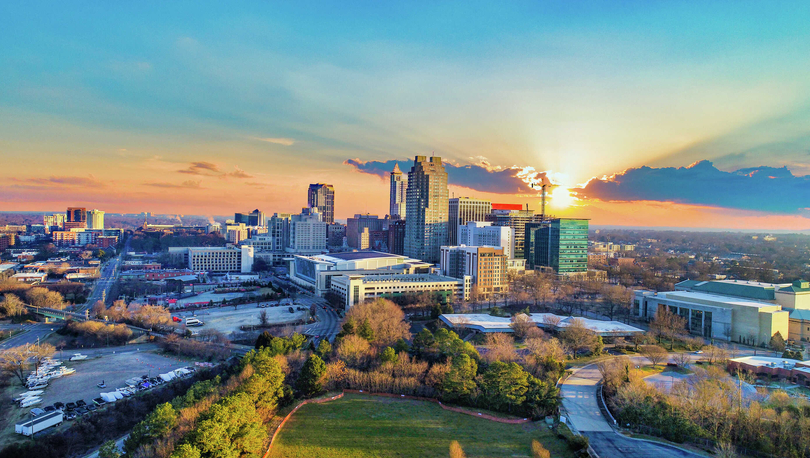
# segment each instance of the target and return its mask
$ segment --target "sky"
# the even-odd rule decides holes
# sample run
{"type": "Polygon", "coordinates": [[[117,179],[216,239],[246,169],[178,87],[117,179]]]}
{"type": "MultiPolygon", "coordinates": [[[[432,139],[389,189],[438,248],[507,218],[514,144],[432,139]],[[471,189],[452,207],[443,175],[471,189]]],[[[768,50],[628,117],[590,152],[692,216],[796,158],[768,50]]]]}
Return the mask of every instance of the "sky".
{"type": "Polygon", "coordinates": [[[4,2],[0,7],[0,63],[0,211],[57,211],[76,204],[108,211],[224,215],[260,208],[265,213],[301,211],[309,183],[326,182],[335,185],[337,217],[388,212],[387,173],[396,161],[406,173],[415,155],[438,155],[446,162],[452,194],[540,208],[540,196],[529,184],[545,176],[555,184],[547,203],[550,214],[590,218],[592,224],[778,230],[810,230],[810,11],[809,2],[686,1],[376,2],[4,2]]]}

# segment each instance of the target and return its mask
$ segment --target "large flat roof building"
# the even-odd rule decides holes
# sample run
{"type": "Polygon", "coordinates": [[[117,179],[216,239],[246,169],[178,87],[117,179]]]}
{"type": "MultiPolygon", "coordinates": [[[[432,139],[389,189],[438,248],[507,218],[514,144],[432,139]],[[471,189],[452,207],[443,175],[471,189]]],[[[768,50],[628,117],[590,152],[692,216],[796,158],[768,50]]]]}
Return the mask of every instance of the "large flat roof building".
{"type": "Polygon", "coordinates": [[[254,250],[253,246],[247,245],[239,247],[169,247],[169,255],[173,257],[178,261],[183,263],[191,270],[195,272],[204,271],[218,273],[236,272],[245,273],[251,272],[253,267],[254,254],[254,250]]]}
{"type": "MultiPolygon", "coordinates": [[[[539,327],[548,330],[560,331],[571,325],[574,320],[579,320],[586,328],[603,337],[624,337],[644,333],[644,330],[616,321],[606,321],[570,316],[560,316],[548,313],[535,313],[527,315],[529,319],[539,327]]],[[[450,327],[472,329],[485,333],[509,333],[514,332],[511,326],[511,317],[498,317],[485,314],[442,314],[439,319],[450,327]]]]}
{"type": "Polygon", "coordinates": [[[356,304],[379,298],[385,298],[389,299],[409,295],[416,295],[426,292],[435,294],[438,302],[458,302],[468,299],[472,281],[471,277],[455,278],[433,274],[382,274],[374,275],[349,274],[332,277],[330,290],[343,299],[346,310],[356,304]]]}

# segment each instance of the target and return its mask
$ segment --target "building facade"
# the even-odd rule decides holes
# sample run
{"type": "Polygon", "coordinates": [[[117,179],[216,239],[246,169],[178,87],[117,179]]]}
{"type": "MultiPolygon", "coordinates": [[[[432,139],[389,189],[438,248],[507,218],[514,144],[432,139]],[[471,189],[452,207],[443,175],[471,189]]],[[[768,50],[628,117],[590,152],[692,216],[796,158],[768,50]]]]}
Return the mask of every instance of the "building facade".
{"type": "Polygon", "coordinates": [[[385,275],[376,275],[348,274],[334,277],[331,282],[331,291],[342,299],[346,310],[354,305],[379,298],[391,299],[408,295],[415,295],[427,292],[435,294],[441,303],[459,302],[468,299],[472,281],[470,277],[456,278],[433,274],[385,275]]]}
{"type": "Polygon", "coordinates": [[[373,231],[381,231],[385,229],[387,225],[387,220],[378,218],[378,215],[364,214],[355,214],[353,218],[348,218],[346,228],[347,246],[361,250],[370,248],[369,233],[373,231]]]}
{"type": "Polygon", "coordinates": [[[458,227],[458,231],[457,235],[458,245],[477,246],[490,246],[503,248],[504,252],[508,259],[514,259],[514,238],[512,228],[507,226],[493,226],[491,222],[470,221],[465,224],[458,227]]]}
{"type": "Polygon", "coordinates": [[[254,258],[254,248],[248,244],[240,247],[169,247],[169,253],[176,261],[185,264],[191,270],[195,272],[205,271],[215,273],[222,273],[233,272],[248,273],[252,271],[254,258]]]}
{"type": "Polygon", "coordinates": [[[87,223],[87,228],[92,229],[104,229],[104,218],[105,212],[97,209],[87,211],[86,219],[87,223]]]}
{"type": "Polygon", "coordinates": [[[394,220],[389,223],[388,234],[388,251],[393,254],[404,255],[404,245],[406,224],[405,220],[394,220]]]}
{"type": "Polygon", "coordinates": [[[508,259],[502,248],[498,248],[482,246],[442,246],[441,255],[440,274],[456,278],[471,277],[473,283],[476,287],[476,291],[484,297],[488,297],[508,291],[507,266],[508,259]]]}
{"type": "Polygon", "coordinates": [[[395,165],[394,169],[390,174],[390,193],[389,214],[392,219],[406,219],[406,210],[407,176],[403,175],[397,163],[395,165]]]}
{"type": "Polygon", "coordinates": [[[540,267],[547,267],[562,275],[588,272],[588,219],[557,218],[546,222],[538,223],[529,223],[525,225],[525,233],[527,268],[536,269],[540,267]]]}
{"type": "Polygon", "coordinates": [[[266,218],[263,212],[256,209],[250,213],[235,213],[234,222],[238,224],[241,223],[247,226],[254,226],[263,227],[267,225],[266,218]]]}
{"type": "Polygon", "coordinates": [[[317,208],[322,216],[322,222],[329,224],[334,223],[334,213],[335,195],[334,188],[332,185],[321,183],[311,184],[308,190],[308,208],[317,208]]]}
{"type": "Polygon", "coordinates": [[[538,222],[542,221],[541,215],[535,215],[533,211],[523,207],[519,204],[502,204],[492,203],[492,213],[485,219],[495,226],[511,227],[514,241],[514,249],[513,256],[516,258],[525,258],[525,223],[538,222]]]}
{"type": "Polygon", "coordinates": [[[326,239],[328,223],[324,222],[318,209],[313,207],[298,215],[292,215],[290,222],[290,243],[286,251],[290,253],[303,254],[315,254],[322,253],[327,251],[327,239],[326,239]]]}
{"type": "Polygon", "coordinates": [[[408,174],[408,184],[406,200],[406,233],[404,245],[405,255],[432,263],[439,263],[441,245],[447,245],[449,225],[449,202],[447,180],[447,173],[444,168],[440,157],[415,156],[414,164],[408,174]]]}
{"type": "Polygon", "coordinates": [[[449,198],[449,223],[448,246],[454,246],[467,243],[458,239],[458,233],[459,227],[465,225],[469,222],[484,222],[492,210],[492,205],[490,201],[486,200],[475,199],[467,197],[449,198]]]}
{"type": "Polygon", "coordinates": [[[86,208],[80,207],[68,207],[66,213],[66,220],[64,224],[64,229],[68,230],[76,228],[87,228],[87,213],[86,208]]]}

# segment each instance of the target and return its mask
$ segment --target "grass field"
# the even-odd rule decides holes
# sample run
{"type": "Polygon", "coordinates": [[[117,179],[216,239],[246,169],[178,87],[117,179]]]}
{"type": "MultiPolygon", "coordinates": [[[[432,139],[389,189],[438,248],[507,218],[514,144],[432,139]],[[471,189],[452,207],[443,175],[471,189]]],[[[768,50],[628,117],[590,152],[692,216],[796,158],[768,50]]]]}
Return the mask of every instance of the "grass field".
{"type": "Polygon", "coordinates": [[[445,410],[434,403],[348,394],[344,398],[321,404],[308,404],[297,411],[285,425],[274,446],[270,458],[370,458],[407,457],[449,457],[449,443],[457,439],[469,458],[490,457],[529,457],[532,439],[537,439],[557,458],[573,457],[566,444],[540,422],[516,425],[503,424],[445,410]]]}

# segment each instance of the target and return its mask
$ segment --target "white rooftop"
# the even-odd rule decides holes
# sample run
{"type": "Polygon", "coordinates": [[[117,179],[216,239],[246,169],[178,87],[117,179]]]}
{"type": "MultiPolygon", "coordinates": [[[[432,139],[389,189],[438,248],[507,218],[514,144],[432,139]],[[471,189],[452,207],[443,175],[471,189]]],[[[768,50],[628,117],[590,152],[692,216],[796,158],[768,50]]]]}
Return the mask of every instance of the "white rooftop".
{"type": "Polygon", "coordinates": [[[742,307],[752,307],[756,308],[771,307],[777,306],[777,304],[746,299],[723,295],[699,292],[681,291],[670,291],[668,292],[659,292],[656,296],[666,298],[688,300],[690,299],[737,306],[742,307]]]}
{"type": "Polygon", "coordinates": [[[789,359],[763,356],[747,356],[745,357],[731,358],[730,361],[754,366],[783,367],[788,366],[792,367],[793,365],[800,364],[807,366],[810,365],[810,360],[806,361],[801,361],[789,359]]]}
{"type": "MultiPolygon", "coordinates": [[[[557,322],[554,328],[560,330],[568,326],[575,320],[580,320],[585,327],[602,336],[617,335],[627,335],[644,332],[643,330],[617,321],[603,321],[571,316],[567,317],[555,315],[550,313],[536,313],[528,315],[530,319],[540,327],[549,327],[550,323],[557,322]]],[[[478,330],[482,332],[513,332],[510,326],[511,322],[511,317],[499,317],[483,314],[442,314],[440,320],[453,327],[466,327],[478,330]]]]}

